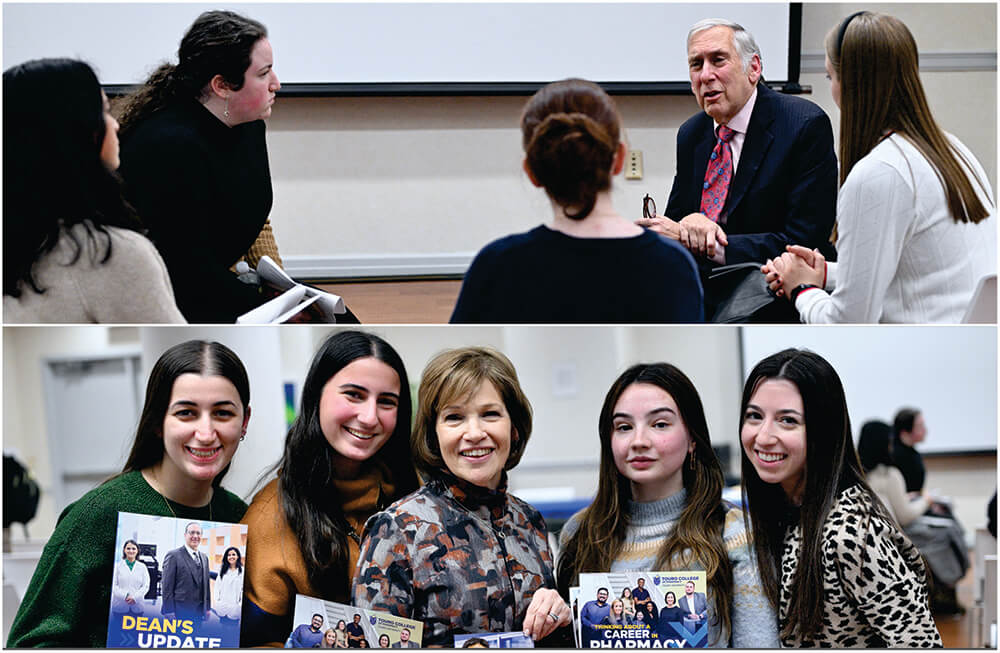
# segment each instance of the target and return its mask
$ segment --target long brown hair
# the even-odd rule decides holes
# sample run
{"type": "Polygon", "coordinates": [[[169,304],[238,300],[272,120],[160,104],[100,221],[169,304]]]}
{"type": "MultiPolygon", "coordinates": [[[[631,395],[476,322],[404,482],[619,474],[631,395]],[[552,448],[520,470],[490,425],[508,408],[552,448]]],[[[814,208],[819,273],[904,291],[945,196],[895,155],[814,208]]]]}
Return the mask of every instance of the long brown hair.
{"type": "MultiPolygon", "coordinates": [[[[845,393],[840,378],[828,361],[809,350],[787,349],[761,360],[748,375],[742,395],[740,424],[741,432],[753,394],[764,381],[775,379],[786,379],[797,388],[802,400],[806,430],[805,497],[799,510],[798,522],[801,526],[802,540],[795,573],[787,590],[792,599],[786,620],[781,630],[782,639],[799,634],[804,641],[811,639],[823,626],[824,600],[823,527],[829,513],[841,492],[855,485],[869,497],[875,511],[886,519],[890,519],[874,493],[866,483],[864,472],[854,446],[845,393]]],[[[782,556],[785,532],[795,521],[794,508],[780,485],[764,482],[741,446],[744,511],[752,527],[753,542],[764,593],[775,610],[779,609],[782,556]]]]}
{"type": "Polygon", "coordinates": [[[716,618],[723,632],[731,632],[730,606],[733,594],[732,569],[723,539],[726,507],[721,498],[724,481],[722,468],[712,448],[702,402],[692,382],[675,366],[665,363],[634,365],[619,376],[607,393],[599,419],[599,432],[601,448],[598,491],[592,504],[581,513],[579,527],[561,549],[558,564],[557,582],[561,594],[568,597],[568,588],[577,584],[579,573],[608,571],[623,547],[630,518],[627,502],[631,499],[630,482],[617,470],[611,446],[614,409],[623,392],[632,384],[643,383],[655,385],[671,395],[676,403],[682,420],[696,447],[683,462],[683,484],[687,491],[687,502],[676,525],[659,550],[653,569],[686,569],[693,562],[699,562],[706,571],[710,591],[715,600],[716,618]]]}
{"type": "MultiPolygon", "coordinates": [[[[896,17],[870,12],[860,12],[849,17],[828,33],[825,44],[830,63],[840,81],[841,101],[839,157],[841,185],[845,181],[855,164],[875,147],[888,131],[895,131],[914,145],[933,167],[944,188],[949,210],[955,222],[980,222],[989,215],[973,188],[969,175],[976,176],[970,163],[950,141],[934,120],[927,102],[919,74],[917,46],[908,28],[896,17]]],[[[984,180],[975,180],[984,189],[984,180]]]]}

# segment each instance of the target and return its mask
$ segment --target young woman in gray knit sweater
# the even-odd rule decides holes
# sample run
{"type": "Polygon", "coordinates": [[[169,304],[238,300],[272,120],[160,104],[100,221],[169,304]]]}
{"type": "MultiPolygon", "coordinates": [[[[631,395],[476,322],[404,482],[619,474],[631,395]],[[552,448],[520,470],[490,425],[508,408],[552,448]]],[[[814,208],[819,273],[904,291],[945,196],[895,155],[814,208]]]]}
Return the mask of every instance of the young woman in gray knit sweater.
{"type": "Polygon", "coordinates": [[[679,369],[666,363],[634,365],[614,382],[605,399],[599,419],[601,450],[599,484],[594,503],[571,518],[561,532],[557,576],[558,587],[565,597],[569,587],[577,585],[579,573],[660,570],[706,570],[709,590],[709,645],[716,647],[761,648],[779,646],[776,614],[761,592],[758,569],[740,509],[721,500],[724,478],[720,463],[712,450],[702,403],[693,384],[679,369]]]}

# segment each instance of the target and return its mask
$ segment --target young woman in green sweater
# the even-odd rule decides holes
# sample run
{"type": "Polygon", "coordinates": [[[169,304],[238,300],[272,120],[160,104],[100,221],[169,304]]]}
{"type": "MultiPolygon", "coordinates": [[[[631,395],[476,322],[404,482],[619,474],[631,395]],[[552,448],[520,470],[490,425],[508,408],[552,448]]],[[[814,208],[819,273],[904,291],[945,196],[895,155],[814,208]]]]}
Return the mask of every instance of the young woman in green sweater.
{"type": "Polygon", "coordinates": [[[598,490],[593,503],[568,521],[560,536],[560,553],[557,568],[557,583],[564,597],[583,572],[609,572],[663,570],[706,570],[709,594],[709,647],[773,648],[778,646],[776,613],[759,592],[760,581],[740,509],[723,501],[724,472],[712,448],[703,407],[695,386],[678,368],[666,363],[634,365],[619,377],[608,392],[598,421],[601,450],[598,490]]]}
{"type": "Polygon", "coordinates": [[[237,522],[246,510],[246,503],[219,486],[239,443],[245,436],[250,413],[248,375],[237,354],[218,342],[188,341],[169,348],[154,365],[147,386],[145,400],[132,449],[121,472],[64,509],[47,544],[12,625],[6,645],[13,647],[51,646],[65,648],[106,647],[118,511],[190,519],[237,522]]]}

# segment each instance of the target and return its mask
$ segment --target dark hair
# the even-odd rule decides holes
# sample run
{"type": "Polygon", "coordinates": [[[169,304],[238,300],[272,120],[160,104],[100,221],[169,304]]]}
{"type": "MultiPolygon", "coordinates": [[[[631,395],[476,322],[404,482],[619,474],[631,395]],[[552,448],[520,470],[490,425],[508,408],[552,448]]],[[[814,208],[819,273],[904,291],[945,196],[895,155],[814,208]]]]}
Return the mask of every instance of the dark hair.
{"type": "MultiPolygon", "coordinates": [[[[183,374],[190,373],[207,376],[221,376],[233,384],[240,398],[245,416],[249,408],[250,396],[249,382],[246,370],[238,356],[222,343],[199,340],[191,340],[173,346],[163,353],[154,365],[147,382],[145,400],[139,420],[135,439],[122,473],[146,469],[160,462],[164,454],[162,429],[175,380],[183,374]]],[[[213,486],[219,486],[230,465],[227,465],[213,480],[213,486]]]]}
{"type": "Polygon", "coordinates": [[[902,432],[912,432],[914,428],[914,424],[917,417],[921,414],[920,410],[913,408],[907,407],[899,410],[896,414],[893,421],[893,433],[897,439],[902,432]]]}
{"type": "Polygon", "coordinates": [[[125,554],[125,548],[130,544],[134,545],[138,551],[139,546],[136,541],[132,539],[127,539],[123,545],[123,550],[122,558],[127,560],[127,556],[125,554]]]}
{"type": "Polygon", "coordinates": [[[418,409],[411,441],[411,449],[414,462],[423,473],[432,475],[438,471],[447,469],[441,453],[436,428],[439,409],[476,391],[486,381],[490,381],[499,394],[510,417],[512,429],[510,449],[504,470],[513,469],[521,459],[532,430],[532,408],[520,385],[515,368],[510,360],[497,350],[486,347],[465,347],[441,352],[428,363],[423,372],[418,391],[418,409]]]}
{"type": "Polygon", "coordinates": [[[311,618],[320,617],[321,620],[324,620],[324,616],[320,613],[314,613],[311,618]]]}
{"type": "Polygon", "coordinates": [[[567,218],[582,220],[592,212],[598,194],[611,188],[611,170],[620,140],[621,118],[614,102],[597,84],[581,79],[568,79],[548,84],[535,93],[524,108],[521,118],[522,135],[527,165],[536,180],[562,209],[567,218]]]}
{"type": "Polygon", "coordinates": [[[385,642],[387,646],[390,642],[390,639],[388,635],[384,633],[380,635],[379,640],[379,645],[381,648],[382,644],[382,638],[385,638],[385,642]]]}
{"type": "MultiPolygon", "coordinates": [[[[844,390],[837,372],[824,358],[808,350],[786,349],[761,360],[748,375],[742,395],[740,419],[741,435],[748,405],[754,393],[763,382],[776,379],[787,380],[795,386],[802,400],[806,451],[804,497],[798,519],[803,534],[795,574],[787,591],[794,598],[781,634],[784,639],[797,632],[807,641],[822,627],[824,598],[823,594],[822,529],[828,515],[839,494],[848,487],[857,486],[868,495],[876,511],[883,514],[880,502],[867,484],[854,446],[844,390]]],[[[741,446],[744,513],[750,524],[764,593],[774,608],[778,610],[784,533],[794,519],[794,507],[780,485],[764,483],[741,446]]]]}
{"type": "MultiPolygon", "coordinates": [[[[841,102],[839,159],[841,185],[845,181],[856,163],[865,156],[881,141],[888,130],[896,131],[916,148],[933,168],[942,185],[949,211],[954,221],[979,223],[990,215],[975,192],[969,176],[976,177],[970,163],[944,133],[933,118],[919,74],[918,50],[914,38],[904,23],[893,16],[864,11],[853,14],[829,31],[825,41],[826,54],[840,82],[841,102]]],[[[986,191],[985,179],[975,181],[986,191]]]]}
{"type": "Polygon", "coordinates": [[[373,458],[387,466],[394,489],[392,496],[379,497],[379,503],[387,505],[417,489],[418,481],[409,456],[409,439],[412,407],[408,377],[402,360],[390,344],[376,335],[360,331],[348,330],[334,333],[324,341],[314,356],[303,385],[300,410],[286,437],[282,458],[267,473],[278,470],[278,492],[281,508],[291,531],[296,534],[310,584],[319,596],[337,596],[345,591],[353,570],[349,569],[349,534],[354,532],[343,513],[342,500],[333,483],[336,476],[335,453],[324,435],[320,421],[320,402],[324,386],[339,371],[356,360],[372,357],[390,366],[399,377],[400,393],[395,430],[373,458]]]}
{"type": "Polygon", "coordinates": [[[223,552],[221,568],[219,574],[220,580],[229,570],[230,566],[228,560],[228,553],[234,550],[237,554],[236,570],[241,573],[243,569],[242,562],[242,556],[238,548],[230,546],[223,552]]]}
{"type": "Polygon", "coordinates": [[[142,232],[141,227],[131,208],[123,199],[119,177],[100,158],[106,131],[102,94],[98,78],[87,63],[70,59],[38,59],[12,67],[3,73],[3,273],[4,294],[19,298],[26,285],[39,294],[46,290],[34,276],[34,264],[55,248],[64,232],[71,241],[75,251],[68,265],[76,263],[85,248],[72,228],[81,224],[92,247],[92,260],[103,264],[112,257],[112,240],[105,227],[112,226],[142,232]]]}
{"type": "Polygon", "coordinates": [[[669,591],[664,594],[664,600],[666,603],[666,596],[670,596],[674,598],[675,605],[676,603],[676,596],[674,592],[673,591],[669,591]]]}
{"type": "Polygon", "coordinates": [[[695,446],[683,463],[682,472],[683,485],[687,492],[687,502],[677,523],[659,549],[652,569],[686,569],[696,562],[706,571],[708,583],[715,598],[716,616],[723,631],[731,631],[731,607],[733,592],[732,566],[722,537],[728,505],[721,500],[724,478],[722,467],[712,448],[702,402],[694,385],[681,370],[667,363],[635,364],[621,374],[608,391],[599,418],[599,431],[601,450],[598,489],[593,503],[581,513],[577,530],[562,547],[558,562],[557,580],[562,596],[568,596],[568,588],[576,584],[580,573],[608,571],[622,549],[630,519],[628,503],[632,496],[630,481],[618,472],[611,446],[615,407],[624,391],[633,384],[651,384],[665,391],[674,399],[683,422],[695,446]]]}
{"type": "Polygon", "coordinates": [[[205,11],[195,20],[180,42],[177,64],[163,63],[152,73],[143,86],[127,98],[121,117],[121,133],[123,137],[147,117],[167,106],[177,102],[200,98],[209,82],[217,75],[221,75],[226,84],[235,91],[243,87],[244,74],[251,62],[251,51],[259,40],[267,37],[267,29],[260,23],[232,11],[205,11]]]}
{"type": "Polygon", "coordinates": [[[476,646],[480,646],[486,648],[490,648],[489,642],[485,639],[478,637],[471,637],[463,641],[462,648],[470,648],[476,646]]]}
{"type": "Polygon", "coordinates": [[[861,429],[857,448],[857,452],[863,469],[867,472],[880,465],[893,466],[891,450],[892,438],[892,430],[889,425],[881,421],[874,420],[865,423],[861,429]]]}

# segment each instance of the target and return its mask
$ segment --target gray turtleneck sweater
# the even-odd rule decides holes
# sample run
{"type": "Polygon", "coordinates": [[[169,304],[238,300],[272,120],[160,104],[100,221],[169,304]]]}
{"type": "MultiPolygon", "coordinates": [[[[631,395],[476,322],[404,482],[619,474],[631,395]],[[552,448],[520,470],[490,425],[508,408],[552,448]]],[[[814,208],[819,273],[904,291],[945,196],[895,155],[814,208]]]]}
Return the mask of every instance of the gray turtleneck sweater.
{"type": "MultiPolygon", "coordinates": [[[[762,648],[780,648],[776,615],[762,591],[756,560],[745,525],[742,512],[738,507],[731,507],[726,514],[723,537],[733,570],[733,594],[730,609],[733,633],[723,633],[710,617],[709,647],[762,648]]],[[[687,494],[683,489],[678,493],[655,502],[629,502],[630,522],[622,548],[611,567],[610,572],[652,571],[658,551],[673,529],[685,506],[687,494]]],[[[581,513],[576,513],[566,524],[560,534],[560,547],[578,530],[581,513]]],[[[689,569],[702,570],[701,566],[695,563],[689,569]]],[[[713,599],[709,592],[710,606],[713,599]]]]}

